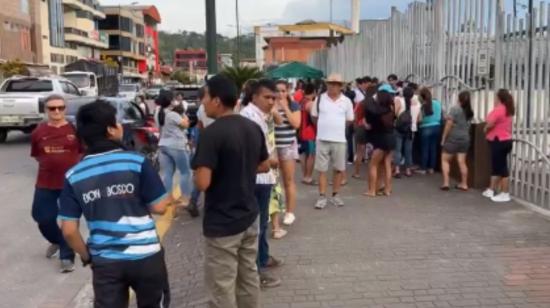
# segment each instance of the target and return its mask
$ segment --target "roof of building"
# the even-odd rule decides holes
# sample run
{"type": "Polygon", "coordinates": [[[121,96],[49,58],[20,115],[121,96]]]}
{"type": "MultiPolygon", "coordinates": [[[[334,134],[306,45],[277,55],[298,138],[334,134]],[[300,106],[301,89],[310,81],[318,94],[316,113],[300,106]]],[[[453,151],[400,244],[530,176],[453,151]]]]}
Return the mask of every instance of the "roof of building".
{"type": "Polygon", "coordinates": [[[347,28],[339,25],[338,24],[328,23],[304,22],[300,22],[302,23],[291,25],[280,25],[278,26],[281,31],[289,32],[298,31],[312,31],[327,30],[331,30],[337,33],[346,34],[354,34],[353,30],[347,28]]]}
{"type": "Polygon", "coordinates": [[[108,6],[103,6],[103,8],[121,8],[134,11],[142,11],[144,16],[148,16],[158,23],[161,23],[162,20],[159,12],[155,5],[123,5],[119,6],[111,5],[106,5],[108,6]]]}

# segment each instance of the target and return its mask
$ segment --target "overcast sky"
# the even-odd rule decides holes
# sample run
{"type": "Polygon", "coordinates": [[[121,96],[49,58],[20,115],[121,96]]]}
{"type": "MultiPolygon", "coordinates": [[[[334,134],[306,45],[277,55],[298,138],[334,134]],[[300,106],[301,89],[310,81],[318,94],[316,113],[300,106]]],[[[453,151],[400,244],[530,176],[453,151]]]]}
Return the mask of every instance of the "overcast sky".
{"type": "MultiPolygon", "coordinates": [[[[249,33],[254,25],[262,25],[268,23],[292,23],[308,19],[319,21],[329,20],[331,0],[239,0],[241,31],[249,33]]],[[[141,4],[153,4],[157,6],[163,19],[160,29],[170,31],[178,31],[182,30],[204,32],[205,28],[205,15],[204,0],[99,0],[102,5],[122,5],[137,2],[141,4]]],[[[361,0],[361,19],[377,19],[389,17],[391,5],[403,11],[411,0],[361,0]]],[[[217,26],[219,33],[232,36],[236,35],[235,20],[235,0],[216,0],[217,26]]],[[[333,20],[338,21],[350,20],[350,0],[332,0],[333,6],[333,20]]],[[[509,9],[512,0],[505,0],[509,9]]],[[[527,2],[527,0],[517,0],[521,2],[527,2]]]]}

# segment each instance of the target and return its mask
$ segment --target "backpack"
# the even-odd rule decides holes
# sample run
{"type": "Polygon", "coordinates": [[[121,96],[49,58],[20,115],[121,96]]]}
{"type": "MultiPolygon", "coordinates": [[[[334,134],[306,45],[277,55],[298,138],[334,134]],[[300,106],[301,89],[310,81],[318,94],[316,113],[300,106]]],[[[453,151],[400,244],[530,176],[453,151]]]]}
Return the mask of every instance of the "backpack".
{"type": "Polygon", "coordinates": [[[398,132],[402,134],[407,134],[412,132],[412,115],[410,109],[408,109],[404,111],[399,115],[395,124],[395,127],[398,132]]]}

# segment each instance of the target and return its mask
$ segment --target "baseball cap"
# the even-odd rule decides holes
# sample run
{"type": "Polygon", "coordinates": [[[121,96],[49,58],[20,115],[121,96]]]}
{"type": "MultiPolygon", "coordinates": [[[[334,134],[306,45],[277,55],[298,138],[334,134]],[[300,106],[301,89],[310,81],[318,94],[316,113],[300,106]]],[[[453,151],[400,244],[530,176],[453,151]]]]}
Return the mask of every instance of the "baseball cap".
{"type": "Polygon", "coordinates": [[[378,89],[379,92],[386,92],[391,94],[395,94],[397,93],[389,84],[383,83],[385,84],[380,85],[378,89]]]}

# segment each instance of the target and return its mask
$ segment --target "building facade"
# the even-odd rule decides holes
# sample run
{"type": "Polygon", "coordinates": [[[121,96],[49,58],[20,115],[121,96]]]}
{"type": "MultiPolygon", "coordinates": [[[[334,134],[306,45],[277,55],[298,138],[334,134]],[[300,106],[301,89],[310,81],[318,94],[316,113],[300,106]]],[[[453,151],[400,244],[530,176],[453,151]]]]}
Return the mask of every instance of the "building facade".
{"type": "Polygon", "coordinates": [[[161,17],[157,8],[154,6],[133,6],[132,9],[140,11],[143,15],[145,30],[145,55],[146,59],[138,62],[138,72],[141,74],[149,74],[153,77],[159,77],[161,72],[160,65],[158,31],[158,26],[161,22],[161,17]]]}
{"type": "Polygon", "coordinates": [[[108,35],[109,47],[101,53],[103,59],[110,58],[121,66],[121,71],[125,76],[146,78],[147,74],[140,73],[139,67],[147,60],[146,56],[145,33],[145,25],[143,12],[127,6],[104,6],[103,9],[106,15],[106,19],[99,21],[99,29],[103,31],[108,35]]]}
{"type": "Polygon", "coordinates": [[[0,0],[0,7],[3,7],[0,11],[0,61],[19,59],[21,61],[28,63],[35,63],[39,61],[39,55],[36,48],[39,44],[32,43],[32,37],[33,17],[32,13],[34,0],[0,0]],[[36,49],[33,50],[33,44],[36,49]]]}
{"type": "Polygon", "coordinates": [[[105,18],[105,14],[101,9],[97,0],[38,0],[38,9],[41,28],[41,38],[42,56],[41,63],[48,65],[53,72],[57,74],[64,72],[64,66],[77,60],[82,59],[99,59],[101,51],[108,47],[107,36],[98,29],[98,23],[105,18]]]}

